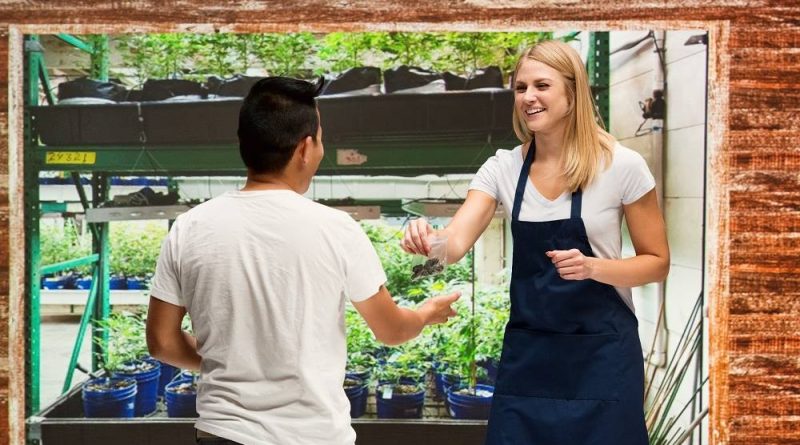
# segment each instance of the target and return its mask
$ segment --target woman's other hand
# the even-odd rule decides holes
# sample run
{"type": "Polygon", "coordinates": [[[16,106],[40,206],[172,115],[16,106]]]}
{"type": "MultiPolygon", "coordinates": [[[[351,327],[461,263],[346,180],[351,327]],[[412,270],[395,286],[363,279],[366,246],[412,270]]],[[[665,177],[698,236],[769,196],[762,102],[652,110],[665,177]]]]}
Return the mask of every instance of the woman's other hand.
{"type": "Polygon", "coordinates": [[[577,249],[572,249],[568,250],[557,250],[547,251],[546,254],[551,260],[559,274],[564,280],[582,280],[591,278],[593,270],[594,262],[595,258],[585,256],[577,249]]]}

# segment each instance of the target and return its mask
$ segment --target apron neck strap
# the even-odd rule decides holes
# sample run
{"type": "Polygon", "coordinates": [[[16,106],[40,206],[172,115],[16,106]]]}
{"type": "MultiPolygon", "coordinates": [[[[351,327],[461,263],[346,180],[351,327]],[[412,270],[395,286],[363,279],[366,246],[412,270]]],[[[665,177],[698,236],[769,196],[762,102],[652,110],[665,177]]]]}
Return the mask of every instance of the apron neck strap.
{"type": "Polygon", "coordinates": [[[583,190],[579,189],[572,193],[571,200],[571,212],[570,219],[581,219],[582,199],[582,191],[583,190]]]}
{"type": "Polygon", "coordinates": [[[512,221],[518,221],[522,200],[527,183],[530,170],[536,150],[535,139],[532,139],[529,145],[528,151],[523,163],[519,176],[515,194],[512,215],[512,221]]]}
{"type": "MultiPolygon", "coordinates": [[[[536,149],[535,142],[535,138],[531,141],[520,172],[515,193],[512,214],[512,221],[518,221],[523,196],[528,181],[528,177],[535,153],[536,149]]],[[[571,194],[571,210],[570,219],[580,219],[582,206],[582,190],[579,189],[571,194]]]]}

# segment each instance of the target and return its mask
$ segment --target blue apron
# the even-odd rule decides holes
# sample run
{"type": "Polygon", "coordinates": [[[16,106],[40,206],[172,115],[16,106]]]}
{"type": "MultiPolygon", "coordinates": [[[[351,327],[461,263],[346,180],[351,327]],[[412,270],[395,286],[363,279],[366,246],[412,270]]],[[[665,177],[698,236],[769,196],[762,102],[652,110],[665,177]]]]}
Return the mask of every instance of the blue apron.
{"type": "Polygon", "coordinates": [[[486,445],[647,445],[648,440],[643,411],[644,371],[636,317],[612,286],[592,280],[563,280],[545,251],[577,248],[587,257],[594,257],[581,216],[582,191],[572,193],[570,219],[541,222],[519,221],[519,213],[536,146],[532,141],[518,179],[512,213],[513,261],[511,285],[511,314],[507,325],[487,433],[486,445]]]}

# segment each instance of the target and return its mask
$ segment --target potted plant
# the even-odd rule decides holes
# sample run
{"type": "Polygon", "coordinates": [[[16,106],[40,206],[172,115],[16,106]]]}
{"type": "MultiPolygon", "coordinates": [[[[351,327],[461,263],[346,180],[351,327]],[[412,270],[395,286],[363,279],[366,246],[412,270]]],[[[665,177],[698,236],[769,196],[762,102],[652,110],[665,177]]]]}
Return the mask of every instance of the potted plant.
{"type": "Polygon", "coordinates": [[[485,370],[477,366],[478,339],[477,334],[480,325],[487,321],[483,311],[479,311],[474,297],[470,298],[469,305],[473,311],[465,311],[457,318],[452,321],[450,327],[449,349],[446,357],[452,373],[460,377],[459,381],[449,386],[443,384],[446,396],[446,406],[451,416],[455,418],[478,419],[487,419],[494,390],[493,386],[478,383],[479,379],[485,375],[485,370]]]}
{"type": "Polygon", "coordinates": [[[475,353],[477,364],[486,371],[488,382],[493,385],[496,377],[502,350],[505,329],[510,313],[510,300],[507,286],[482,290],[477,293],[478,314],[480,322],[476,325],[476,336],[478,340],[475,353]]]}
{"type": "Polygon", "coordinates": [[[368,393],[368,386],[367,381],[360,378],[352,374],[347,374],[343,383],[343,387],[350,403],[350,414],[351,418],[357,418],[362,416],[365,412],[368,393]]]}
{"type": "Polygon", "coordinates": [[[137,392],[137,384],[135,379],[127,378],[118,378],[101,377],[88,380],[82,387],[82,396],[84,415],[89,418],[106,417],[114,417],[129,418],[134,416],[135,410],[135,400],[137,392]]]}
{"type": "MultiPolygon", "coordinates": [[[[66,261],[89,255],[91,251],[91,242],[86,235],[81,235],[73,220],[66,219],[63,226],[52,224],[40,224],[40,245],[41,265],[49,265],[66,261]]],[[[42,277],[41,288],[54,290],[75,288],[80,278],[90,270],[90,266],[81,266],[72,270],[42,277]]]]}
{"type": "MultiPolygon", "coordinates": [[[[147,289],[149,285],[149,280],[154,272],[162,240],[166,235],[166,227],[162,224],[151,222],[142,226],[138,225],[122,224],[112,226],[111,235],[111,270],[117,273],[116,278],[124,280],[126,289],[147,289]]],[[[114,283],[115,276],[110,280],[114,283]]]]}
{"type": "Polygon", "coordinates": [[[199,417],[196,408],[197,386],[197,374],[192,372],[181,372],[171,382],[166,385],[164,393],[168,417],[199,417]]]}
{"type": "Polygon", "coordinates": [[[376,360],[373,354],[380,347],[374,336],[374,335],[364,320],[352,305],[347,305],[345,313],[345,322],[347,333],[346,339],[347,347],[347,366],[346,370],[347,374],[357,377],[365,381],[369,380],[372,370],[376,363],[376,360]]]}
{"type": "Polygon", "coordinates": [[[424,379],[429,367],[427,357],[420,341],[412,341],[399,347],[394,348],[378,371],[378,384],[376,388],[376,399],[378,418],[421,418],[425,394],[425,388],[424,379]]]}
{"type": "MultiPolygon", "coordinates": [[[[145,359],[147,355],[147,349],[144,335],[145,321],[143,316],[130,313],[112,313],[108,318],[99,323],[109,331],[109,340],[105,357],[99,357],[107,374],[115,378],[130,378],[135,380],[137,386],[134,415],[138,417],[146,415],[155,411],[158,385],[161,365],[157,360],[145,359]]],[[[95,337],[95,341],[99,342],[100,338],[95,337]]]]}

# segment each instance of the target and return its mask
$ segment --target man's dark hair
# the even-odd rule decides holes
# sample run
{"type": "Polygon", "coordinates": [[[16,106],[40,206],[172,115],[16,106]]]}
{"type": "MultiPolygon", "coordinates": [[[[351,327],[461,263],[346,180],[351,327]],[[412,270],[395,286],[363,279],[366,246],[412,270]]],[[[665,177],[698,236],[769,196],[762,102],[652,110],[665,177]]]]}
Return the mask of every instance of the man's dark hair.
{"type": "Polygon", "coordinates": [[[316,85],[302,80],[284,77],[267,77],[254,84],[244,101],[240,111],[238,133],[240,154],[244,163],[253,173],[277,173],[284,169],[293,155],[297,145],[303,138],[310,136],[316,140],[319,122],[315,97],[319,94],[322,83],[316,85]]]}

